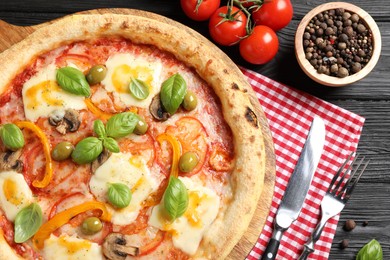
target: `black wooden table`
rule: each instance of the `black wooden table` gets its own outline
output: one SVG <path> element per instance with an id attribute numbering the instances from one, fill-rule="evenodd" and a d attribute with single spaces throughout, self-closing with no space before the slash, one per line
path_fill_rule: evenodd
<path id="1" fill-rule="evenodd" d="M 280 44 L 280 49 L 274 60 L 265 65 L 255 66 L 245 63 L 239 56 L 237 48 L 222 48 L 226 53 L 238 64 L 258 72 L 268 77 L 309 93 L 365 117 L 366 121 L 359 146 L 359 152 L 371 160 L 370 164 L 346 207 L 343 211 L 331 251 L 330 259 L 354 259 L 359 249 L 373 238 L 377 239 L 381 243 L 384 254 L 384 259 L 390 259 L 390 101 L 390 3 L 386 0 L 358 0 L 348 1 L 366 10 L 377 22 L 382 35 L 382 54 L 376 67 L 366 78 L 352 85 L 341 88 L 333 88 L 325 87 L 314 82 L 302 72 L 295 58 L 294 51 L 294 35 L 299 22 L 308 11 L 320 4 L 327 2 L 323 0 L 292 0 L 294 11 L 293 19 L 289 25 L 278 33 Z M 131 8 L 151 11 L 168 17 L 178 21 L 194 29 L 208 37 L 207 22 L 195 22 L 186 18 L 180 8 L 179 1 L 149 0 L 142 1 L 136 0 L 34 0 L 30 1 L 22 0 L 0 0 L 0 19 L 16 25 L 30 25 L 37 24 L 80 11 L 99 8 Z M 357 227 L 351 232 L 347 232 L 341 229 L 346 219 L 354 219 L 357 223 Z M 342 239 L 350 239 L 350 246 L 343 250 L 338 247 Z M 363 221 L 369 221 L 368 226 L 362 227 Z"/>

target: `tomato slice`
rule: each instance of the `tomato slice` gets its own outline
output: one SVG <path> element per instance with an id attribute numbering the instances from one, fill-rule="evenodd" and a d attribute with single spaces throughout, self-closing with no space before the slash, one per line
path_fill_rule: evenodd
<path id="1" fill-rule="evenodd" d="M 44 162 L 45 162 L 42 145 L 40 143 L 37 139 L 34 140 L 29 139 L 25 142 L 30 144 L 23 149 L 23 175 L 28 185 L 34 190 L 36 189 L 32 186 L 32 182 L 36 179 L 42 179 L 44 174 L 45 168 Z"/>
<path id="2" fill-rule="evenodd" d="M 162 242 L 164 240 L 165 236 L 166 233 L 160 230 L 159 230 L 153 240 L 149 243 L 139 248 L 140 251 L 139 256 L 147 255 L 148 254 L 155 250 Z"/>
<path id="3" fill-rule="evenodd" d="M 213 144 L 212 147 L 212 151 L 209 159 L 209 163 L 211 168 L 216 171 L 228 171 L 232 170 L 233 165 L 232 164 L 233 155 L 229 154 L 227 150 L 220 144 Z"/>
<path id="4" fill-rule="evenodd" d="M 139 213 L 136 220 L 133 222 L 127 225 L 122 227 L 120 232 L 124 234 L 129 235 L 136 234 L 147 228 L 148 224 L 148 221 L 149 217 L 147 212 L 148 210 L 148 208 L 143 208 Z"/>
<path id="5" fill-rule="evenodd" d="M 74 198 L 78 196 L 85 196 L 80 192 L 76 192 L 74 193 L 68 194 L 62 197 L 54 203 L 50 210 L 49 217 L 48 215 L 48 220 L 50 220 L 57 212 L 57 208 L 58 208 L 60 204 L 62 204 L 68 200 L 70 198 Z"/>
<path id="6" fill-rule="evenodd" d="M 139 156 L 146 159 L 147 163 L 147 164 L 150 168 L 153 165 L 155 157 L 155 147 L 154 140 L 149 133 L 144 134 L 146 135 L 138 136 L 134 136 L 134 138 L 122 138 L 118 143 L 121 151 L 124 152 L 128 152 L 132 154 L 132 155 Z"/>
<path id="7" fill-rule="evenodd" d="M 196 153 L 199 157 L 199 161 L 196 167 L 190 172 L 185 174 L 186 176 L 190 176 L 199 172 L 202 167 L 205 163 L 208 152 L 208 147 L 206 139 L 207 138 L 207 134 L 205 129 L 201 122 L 197 119 L 192 117 L 183 117 L 176 122 L 174 126 L 167 126 L 166 133 L 174 136 L 178 139 L 182 146 L 182 154 L 191 151 Z M 165 161 L 171 161 L 171 158 Z M 172 155 L 170 152 L 170 158 Z"/>

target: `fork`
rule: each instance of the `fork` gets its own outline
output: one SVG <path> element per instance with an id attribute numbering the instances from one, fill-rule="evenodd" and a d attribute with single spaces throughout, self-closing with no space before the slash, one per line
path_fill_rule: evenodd
<path id="1" fill-rule="evenodd" d="M 353 151 L 347 158 L 336 173 L 330 184 L 328 189 L 321 203 L 321 210 L 322 214 L 321 219 L 319 223 L 316 227 L 311 236 L 309 240 L 305 243 L 303 252 L 299 258 L 299 260 L 305 260 L 311 253 L 315 251 L 314 248 L 315 244 L 320 237 L 325 225 L 329 219 L 338 214 L 342 211 L 345 205 L 349 199 L 354 189 L 361 177 L 367 166 L 369 162 L 363 163 L 365 158 L 363 156 L 354 168 L 354 165 L 356 162 L 359 155 L 357 155 L 347 167 L 347 164 L 351 159 L 354 153 Z M 362 164 L 363 165 L 361 169 L 356 178 L 352 182 L 352 179 Z M 348 174 L 348 173 L 352 171 L 348 180 L 347 180 L 344 185 L 344 181 Z"/>

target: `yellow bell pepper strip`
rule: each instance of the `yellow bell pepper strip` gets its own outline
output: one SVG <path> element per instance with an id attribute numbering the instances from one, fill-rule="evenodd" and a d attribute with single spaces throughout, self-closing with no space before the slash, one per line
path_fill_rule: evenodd
<path id="1" fill-rule="evenodd" d="M 51 156 L 50 151 L 50 144 L 44 132 L 35 124 L 31 122 L 27 121 L 19 121 L 14 123 L 20 128 L 26 128 L 30 130 L 36 134 L 40 140 L 41 144 L 42 142 L 46 163 L 45 174 L 42 180 L 34 180 L 32 183 L 33 186 L 37 188 L 44 188 L 49 185 L 53 175 L 53 165 Z"/>
<path id="2" fill-rule="evenodd" d="M 54 231 L 67 223 L 71 219 L 77 215 L 84 212 L 91 210 L 98 209 L 102 211 L 102 216 L 101 214 L 100 219 L 104 221 L 111 221 L 111 216 L 103 202 L 95 201 L 89 201 L 82 204 L 73 207 L 63 211 L 57 214 L 47 222 L 43 224 L 34 236 L 32 240 L 35 248 L 40 249 L 44 248 L 44 242 L 50 235 Z"/>
<path id="3" fill-rule="evenodd" d="M 112 117 L 116 113 L 111 113 L 103 111 L 101 109 L 94 105 L 90 98 L 86 98 L 84 101 L 89 111 L 90 111 L 96 116 L 100 119 L 105 120 L 107 120 Z M 131 107 L 128 111 L 130 112 L 137 113 L 138 111 L 139 110 L 135 107 Z"/>
<path id="4" fill-rule="evenodd" d="M 181 154 L 181 145 L 177 138 L 171 135 L 164 133 L 157 136 L 157 140 L 160 144 L 161 145 L 163 141 L 166 141 L 170 143 L 172 147 L 173 151 L 172 160 L 172 164 L 171 169 L 170 176 L 178 177 L 178 165 Z"/>

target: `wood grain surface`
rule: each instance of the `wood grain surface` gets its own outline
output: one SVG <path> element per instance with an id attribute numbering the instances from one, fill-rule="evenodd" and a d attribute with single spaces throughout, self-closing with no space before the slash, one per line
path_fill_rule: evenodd
<path id="1" fill-rule="evenodd" d="M 227 259 L 244 259 L 249 253 L 256 242 L 261 232 L 267 218 L 272 200 L 274 190 L 275 176 L 275 159 L 273 143 L 271 132 L 268 126 L 268 122 L 262 110 L 256 111 L 257 115 L 261 115 L 259 119 L 260 126 L 264 135 L 264 139 L 266 152 L 265 156 L 266 160 L 266 172 L 264 182 L 264 187 L 251 222 L 247 230 L 243 236 L 233 249 Z M 35 25 L 27 26 L 16 26 L 0 20 L 0 53 L 14 44 L 21 41 L 37 29 L 45 26 L 51 23 L 51 21 Z M 97 14 L 108 13 L 129 14 L 142 16 L 144 15 L 151 19 L 155 19 L 164 22 L 171 22 L 162 19 L 158 16 L 154 17 L 146 13 L 123 8 L 106 8 L 102 9 L 96 9 L 78 12 L 77 14 Z M 231 60 L 226 66 L 235 66 Z M 257 98 L 253 95 L 252 100 L 256 100 L 253 102 L 258 102 Z"/>
<path id="2" fill-rule="evenodd" d="M 390 88 L 390 3 L 386 0 L 351 0 L 347 1 L 360 7 L 370 14 L 378 24 L 382 38 L 382 53 L 377 65 L 367 77 L 349 86 L 338 88 L 330 88 L 315 82 L 303 73 L 296 60 L 294 52 L 294 38 L 297 27 L 302 18 L 312 9 L 319 5 L 330 1 L 322 0 L 291 0 L 294 8 L 294 14 L 293 19 L 287 27 L 278 32 L 280 45 L 278 53 L 274 60 L 265 65 L 259 66 L 251 65 L 240 59 L 237 47 L 221 48 L 238 64 L 258 72 L 273 79 L 316 96 L 322 99 L 360 115 L 366 118 L 358 150 L 363 155 L 371 160 L 370 164 L 351 198 L 342 213 L 332 247 L 329 259 L 342 260 L 354 260 L 358 251 L 364 244 L 375 238 L 381 243 L 383 251 L 383 259 L 390 259 Z M 120 8 L 132 8 L 150 11 L 166 16 L 182 23 L 208 37 L 207 22 L 198 22 L 192 21 L 185 17 L 179 6 L 179 1 L 150 0 L 146 1 L 132 0 L 114 0 L 110 1 L 96 0 L 58 0 L 54 1 L 46 0 L 14 0 L 10 1 L 2 0 L 0 4 L 0 19 L 16 25 L 35 25 L 76 12 L 90 9 L 111 7 Z M 357 221 L 357 226 L 352 232 L 346 232 L 342 228 L 347 219 L 353 219 Z M 340 249 L 339 244 L 342 239 L 349 239 L 349 247 L 345 249 Z M 362 227 L 362 221 L 369 221 L 368 226 Z"/>

